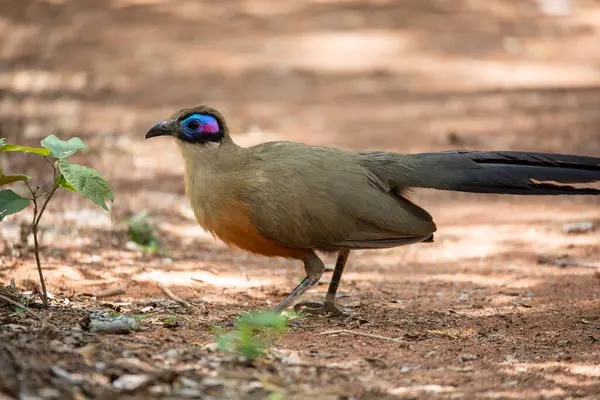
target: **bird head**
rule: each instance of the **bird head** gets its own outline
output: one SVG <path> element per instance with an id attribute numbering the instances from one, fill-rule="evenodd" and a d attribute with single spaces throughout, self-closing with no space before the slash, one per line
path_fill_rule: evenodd
<path id="1" fill-rule="evenodd" d="M 161 136 L 170 136 L 182 142 L 199 146 L 204 146 L 208 145 L 217 146 L 229 137 L 228 130 L 224 118 L 217 110 L 204 106 L 196 106 L 198 107 L 182 109 L 169 118 L 168 120 L 162 121 L 153 126 L 145 135 L 145 139 Z"/>

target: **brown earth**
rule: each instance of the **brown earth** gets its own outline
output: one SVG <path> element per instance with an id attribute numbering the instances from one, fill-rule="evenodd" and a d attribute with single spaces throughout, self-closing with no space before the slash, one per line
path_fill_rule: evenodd
<path id="1" fill-rule="evenodd" d="M 293 323 L 286 334 L 271 341 L 268 354 L 248 367 L 213 349 L 214 329 L 243 311 L 263 309 L 279 302 L 302 277 L 301 264 L 249 255 L 217 243 L 195 224 L 183 192 L 182 165 L 174 145 L 161 140 L 142 142 L 144 130 L 180 107 L 202 103 L 216 106 L 227 116 L 239 144 L 249 145 L 270 140 L 292 140 L 349 148 L 417 152 L 455 148 L 551 151 L 599 156 L 600 152 L 600 1 L 577 1 L 570 16 L 543 16 L 533 1 L 347 0 L 279 1 L 90 0 L 4 0 L 0 12 L 0 127 L 8 142 L 36 145 L 48 133 L 81 137 L 91 149 L 73 158 L 101 170 L 115 191 L 114 223 L 99 209 L 67 192 L 54 199 L 42 224 L 42 255 L 53 308 L 33 312 L 46 323 L 12 306 L 0 308 L 0 399 L 20 393 L 23 398 L 216 398 L 324 399 L 435 398 L 600 398 L 599 200 L 595 198 L 537 198 L 468 195 L 431 191 L 415 193 L 415 201 L 433 214 L 439 227 L 435 243 L 388 250 L 352 253 L 338 302 L 358 318 L 307 317 Z M 30 237 L 20 240 L 25 214 L 5 218 L 0 229 L 0 281 L 5 285 L 13 278 L 19 290 L 39 290 Z M 168 254 L 147 255 L 128 244 L 123 217 L 148 209 L 149 219 Z M 97 335 L 83 329 L 80 322 L 95 313 L 144 314 L 140 331 L 127 335 Z M 47 165 L 34 157 L 11 154 L 0 159 L 0 169 L 26 173 L 38 180 L 48 177 Z M 94 299 L 81 294 L 123 286 L 126 293 L 107 299 Z M 190 310 L 167 299 L 157 281 L 194 305 Z M 150 381 L 130 390 L 119 387 L 129 373 Z M 567 223 L 591 222 L 593 227 L 567 234 Z M 318 301 L 327 289 L 324 283 L 305 296 Z"/>

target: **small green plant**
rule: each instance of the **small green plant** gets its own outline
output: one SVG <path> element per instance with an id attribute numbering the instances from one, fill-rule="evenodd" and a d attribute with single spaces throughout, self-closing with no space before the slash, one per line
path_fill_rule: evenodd
<path id="1" fill-rule="evenodd" d="M 26 208 L 29 204 L 33 203 L 33 216 L 31 226 L 31 231 L 34 241 L 34 253 L 42 290 L 42 299 L 44 307 L 48 307 L 48 297 L 39 254 L 38 228 L 42 216 L 50 200 L 57 190 L 61 188 L 70 191 L 79 193 L 104 209 L 109 212 L 106 200 L 114 201 L 113 194 L 104 178 L 94 169 L 69 162 L 65 159 L 79 151 L 87 148 L 80 139 L 75 137 L 63 142 L 54 135 L 50 135 L 41 141 L 41 148 L 23 146 L 5 143 L 5 139 L 0 137 L 0 152 L 20 152 L 37 154 L 43 157 L 51 167 L 53 172 L 52 188 L 46 192 L 40 192 L 40 186 L 33 187 L 30 183 L 30 177 L 22 174 L 4 175 L 0 168 L 0 186 L 21 182 L 26 185 L 31 197 L 23 197 L 11 190 L 0 190 L 0 222 L 7 216 L 18 212 Z"/>
<path id="2" fill-rule="evenodd" d="M 275 392 L 271 392 L 268 397 L 268 400 L 285 400 L 284 393 L 283 393 L 279 391 L 273 391 Z"/>
<path id="3" fill-rule="evenodd" d="M 235 323 L 236 330 L 219 336 L 216 339 L 220 350 L 237 355 L 242 356 L 248 360 L 252 361 L 264 354 L 266 349 L 265 340 L 274 333 L 283 334 L 287 329 L 287 322 L 296 315 L 286 315 L 278 314 L 272 311 L 261 311 L 248 313 L 239 317 Z"/>
<path id="4" fill-rule="evenodd" d="M 178 316 L 174 314 L 171 314 L 162 321 L 164 326 L 168 328 L 176 328 L 181 326 L 188 322 L 184 317 Z"/>
<path id="5" fill-rule="evenodd" d="M 223 329 L 224 328 L 219 325 L 212 325 L 214 326 L 209 326 L 205 329 L 207 329 L 207 331 L 215 333 L 222 331 Z"/>
<path id="6" fill-rule="evenodd" d="M 144 210 L 126 219 L 128 226 L 127 235 L 132 241 L 142 246 L 147 251 L 150 253 L 162 252 L 159 242 L 155 236 L 153 230 L 148 221 L 148 213 Z"/>
<path id="7" fill-rule="evenodd" d="M 139 323 L 143 320 L 149 318 L 149 316 L 148 315 L 140 314 L 134 314 L 130 316 L 130 317 L 134 319 Z"/>

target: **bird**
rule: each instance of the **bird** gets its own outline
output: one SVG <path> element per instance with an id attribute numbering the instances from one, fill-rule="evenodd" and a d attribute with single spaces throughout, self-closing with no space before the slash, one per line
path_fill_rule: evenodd
<path id="1" fill-rule="evenodd" d="M 476 193 L 523 195 L 599 195 L 600 190 L 589 184 L 600 181 L 600 158 L 576 155 L 509 151 L 480 151 L 458 150 L 413 154 L 405 154 L 381 151 L 354 151 L 287 141 L 275 141 L 242 148 L 233 142 L 224 116 L 214 108 L 201 105 L 178 111 L 166 120 L 157 123 L 146 132 L 145 139 L 165 136 L 173 138 L 181 153 L 184 165 L 186 193 L 198 223 L 207 231 L 229 245 L 253 253 L 269 257 L 281 257 L 303 261 L 306 277 L 272 310 L 279 313 L 293 304 L 322 278 L 325 266 L 318 253 L 338 255 L 324 303 L 300 302 L 308 312 L 348 315 L 336 305 L 335 298 L 350 252 L 359 249 L 381 249 L 433 241 L 437 228 L 432 216 L 408 198 L 411 190 L 417 188 Z"/>

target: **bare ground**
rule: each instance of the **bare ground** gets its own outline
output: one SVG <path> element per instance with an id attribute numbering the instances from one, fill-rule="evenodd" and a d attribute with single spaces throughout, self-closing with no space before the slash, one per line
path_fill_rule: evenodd
<path id="1" fill-rule="evenodd" d="M 301 266 L 291 261 L 251 256 L 217 243 L 196 226 L 183 193 L 182 166 L 173 144 L 141 141 L 146 128 L 180 107 L 204 102 L 220 108 L 227 115 L 238 142 L 245 145 L 280 139 L 360 149 L 368 148 L 413 152 L 455 148 L 533 150 L 596 155 L 600 154 L 600 52 L 600 3 L 580 0 L 570 17 L 542 17 L 533 2 L 499 1 L 486 6 L 476 1 L 286 1 L 31 1 L 5 1 L 0 12 L 0 118 L 3 136 L 16 143 L 35 144 L 49 132 L 81 136 L 92 149 L 77 160 L 94 166 L 106 176 L 115 191 L 114 221 L 68 193 L 55 200 L 43 224 L 43 261 L 50 290 L 55 297 L 50 310 L 33 310 L 39 319 L 12 307 L 0 307 L 0 393 L 47 398 L 362 398 L 600 398 L 599 199 L 496 197 L 434 192 L 415 192 L 415 200 L 433 214 L 439 227 L 435 243 L 388 250 L 352 253 L 342 285 L 339 303 L 360 318 L 352 320 L 316 316 L 296 321 L 284 336 L 273 339 L 269 354 L 248 367 L 213 349 L 214 329 L 243 311 L 263 309 L 279 302 L 302 276 Z M 14 280 L 20 290 L 37 290 L 30 237 L 20 241 L 22 216 L 8 217 L 1 226 L 0 281 Z M 128 246 L 122 218 L 146 208 L 168 255 L 146 255 Z M 126 335 L 97 335 L 85 330 L 85 320 L 94 313 L 144 315 L 140 331 Z M 0 158 L 0 168 L 44 178 L 45 165 L 28 156 L 20 157 Z M 167 284 L 176 294 L 194 304 L 190 310 L 167 299 L 156 283 Z M 125 293 L 102 301 L 83 295 L 114 287 L 125 287 Z M 592 229 L 566 234 L 565 224 L 591 221 Z M 326 291 L 326 283 L 305 296 L 317 301 Z M 343 328 L 351 333 L 326 334 Z"/>

